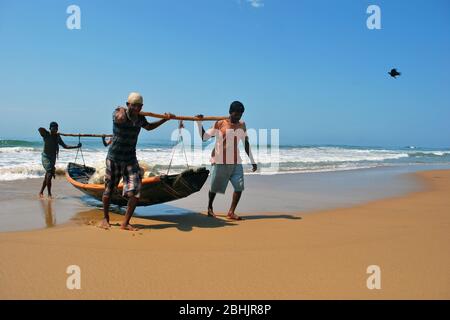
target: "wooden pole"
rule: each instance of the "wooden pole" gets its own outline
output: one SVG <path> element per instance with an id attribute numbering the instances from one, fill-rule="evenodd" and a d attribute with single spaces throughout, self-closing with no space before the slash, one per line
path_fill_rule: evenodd
<path id="1" fill-rule="evenodd" d="M 223 120 L 229 118 L 228 116 L 205 116 L 202 118 L 195 117 L 191 116 L 177 116 L 169 118 L 163 114 L 159 114 L 151 112 L 139 112 L 140 115 L 164 119 L 186 120 L 189 121 L 212 121 Z"/>
<path id="2" fill-rule="evenodd" d="M 62 136 L 79 137 L 111 137 L 114 135 L 106 134 L 80 134 L 82 133 L 78 134 L 62 133 L 60 133 L 58 134 Z"/>
<path id="3" fill-rule="evenodd" d="M 215 121 L 227 119 L 230 118 L 227 116 L 206 116 L 202 118 L 195 117 L 191 116 L 177 116 L 169 118 L 163 114 L 159 114 L 151 112 L 139 112 L 140 115 L 145 116 L 164 119 L 184 120 L 191 121 Z M 113 135 L 108 134 L 102 135 L 104 134 L 84 134 L 58 133 L 62 136 L 79 137 L 112 137 Z"/>

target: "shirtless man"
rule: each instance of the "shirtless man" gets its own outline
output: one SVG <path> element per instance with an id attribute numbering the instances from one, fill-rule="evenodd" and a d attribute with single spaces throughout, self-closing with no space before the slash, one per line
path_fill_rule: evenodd
<path id="1" fill-rule="evenodd" d="M 52 197 L 51 189 L 52 185 L 52 178 L 55 178 L 55 165 L 56 161 L 59 151 L 59 145 L 66 149 L 72 149 L 79 148 L 83 145 L 80 143 L 75 146 L 69 146 L 65 144 L 61 137 L 58 133 L 58 124 L 55 122 L 51 122 L 49 128 L 50 132 L 45 129 L 41 127 L 38 130 L 44 141 L 44 149 L 41 156 L 42 158 L 42 164 L 46 173 L 44 179 L 39 195 L 42 199 L 45 188 L 47 188 L 48 193 L 48 197 Z"/>

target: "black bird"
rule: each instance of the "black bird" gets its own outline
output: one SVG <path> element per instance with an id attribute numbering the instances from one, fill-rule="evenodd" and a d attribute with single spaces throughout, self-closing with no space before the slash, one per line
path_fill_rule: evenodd
<path id="1" fill-rule="evenodd" d="M 399 73 L 395 68 L 393 69 L 389 72 L 388 73 L 391 77 L 395 78 L 400 75 L 401 75 L 400 71 Z"/>

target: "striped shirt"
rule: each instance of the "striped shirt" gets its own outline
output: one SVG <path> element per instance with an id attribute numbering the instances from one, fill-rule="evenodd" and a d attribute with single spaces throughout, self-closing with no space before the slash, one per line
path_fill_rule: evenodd
<path id="1" fill-rule="evenodd" d="M 136 154 L 136 145 L 141 128 L 146 126 L 148 123 L 144 116 L 137 116 L 134 121 L 129 118 L 127 113 L 127 120 L 123 123 L 117 123 L 115 120 L 116 114 L 122 107 L 118 107 L 113 113 L 113 133 L 112 142 L 109 148 L 107 158 L 115 162 L 122 162 L 129 163 L 137 161 Z"/>

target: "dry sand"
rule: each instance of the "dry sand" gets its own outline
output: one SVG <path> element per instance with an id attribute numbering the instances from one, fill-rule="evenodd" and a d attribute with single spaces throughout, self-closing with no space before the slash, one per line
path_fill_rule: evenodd
<path id="1" fill-rule="evenodd" d="M 426 184 L 426 190 L 391 199 L 379 200 L 345 209 L 338 209 L 298 215 L 274 214 L 249 215 L 245 221 L 230 222 L 225 219 L 212 219 L 196 213 L 183 216 L 159 217 L 155 219 L 133 219 L 142 229 L 137 232 L 120 231 L 116 225 L 108 232 L 91 225 L 101 218 L 101 210 L 89 210 L 78 215 L 75 222 L 43 230 L 0 233 L 0 299 L 24 298 L 42 299 L 300 299 L 450 299 L 450 171 L 430 171 L 416 173 Z M 81 269 L 81 290 L 66 289 L 66 267 L 77 264 Z M 369 290 L 366 286 L 368 265 L 378 265 L 381 269 L 381 290 Z M 113 221 L 119 221 L 122 217 L 114 214 Z"/>

